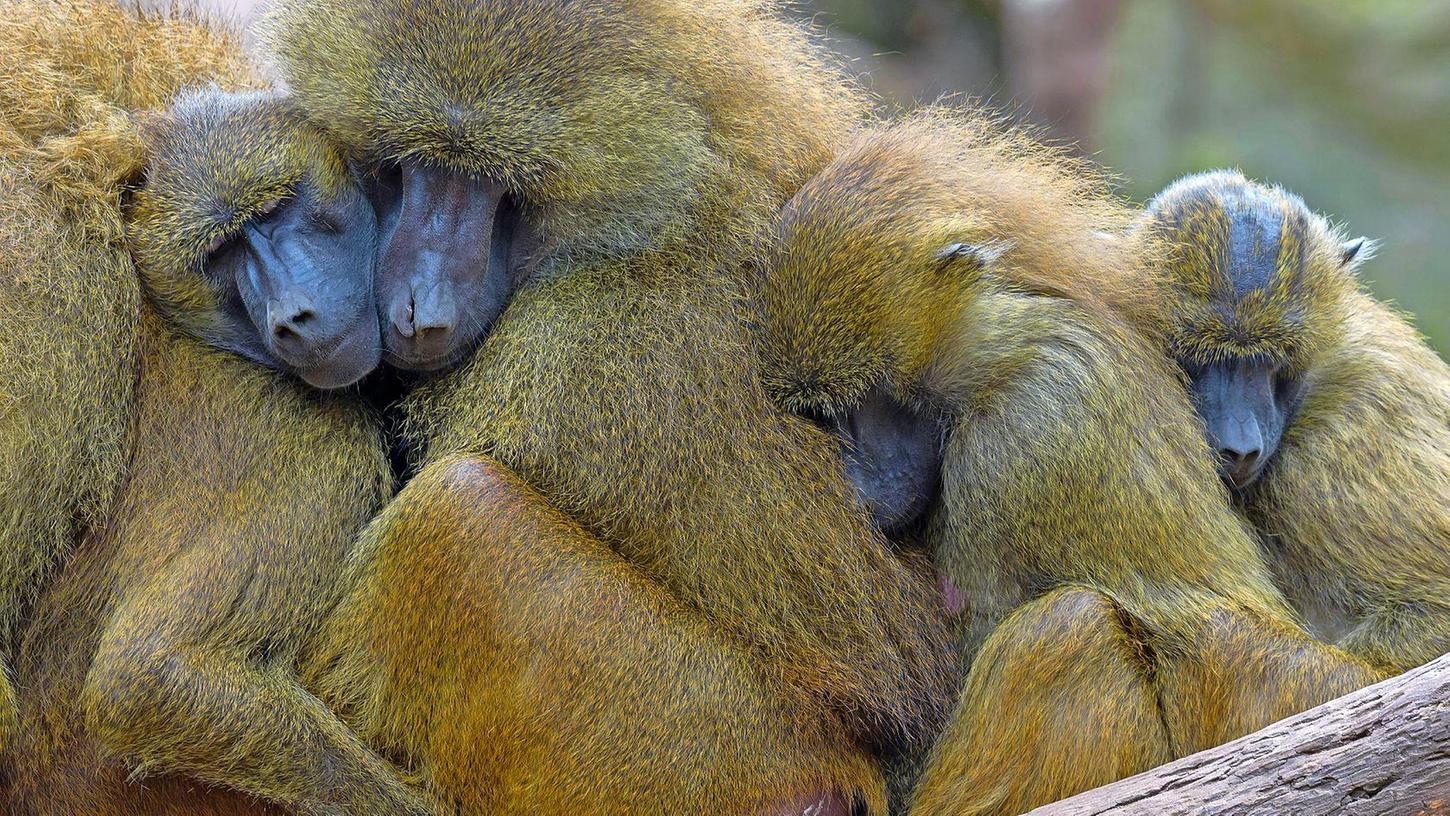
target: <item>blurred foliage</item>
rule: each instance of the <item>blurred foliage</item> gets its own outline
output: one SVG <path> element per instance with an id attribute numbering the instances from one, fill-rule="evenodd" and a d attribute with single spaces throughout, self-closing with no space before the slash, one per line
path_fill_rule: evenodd
<path id="1" fill-rule="evenodd" d="M 1443 355 L 1450 350 L 1450 291 L 1444 271 L 1450 248 L 1450 0 L 1125 0 L 1110 42 L 1108 90 L 1096 117 L 1096 132 L 1082 135 L 1099 161 L 1124 178 L 1124 192 L 1140 201 L 1186 172 L 1235 165 L 1253 177 L 1279 182 L 1355 232 L 1382 240 L 1380 255 L 1362 274 L 1378 294 L 1410 312 Z M 1033 103 L 1006 72 L 1002 26 L 1005 6 L 1073 2 L 1063 0 L 814 0 L 802 5 L 879 92 L 904 106 L 957 91 L 1030 116 Z"/>

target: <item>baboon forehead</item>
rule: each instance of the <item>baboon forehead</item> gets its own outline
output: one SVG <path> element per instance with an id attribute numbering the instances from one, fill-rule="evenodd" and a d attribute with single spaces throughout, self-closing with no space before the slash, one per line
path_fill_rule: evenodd
<path id="1" fill-rule="evenodd" d="M 1276 278 L 1281 260 L 1281 253 L 1292 248 L 1294 241 L 1284 241 L 1283 232 L 1286 226 L 1285 213 L 1279 207 L 1253 205 L 1238 208 L 1230 215 L 1225 256 L 1226 268 L 1219 273 L 1229 284 L 1227 288 L 1237 300 L 1251 292 L 1269 288 Z"/>
<path id="2" fill-rule="evenodd" d="M 1174 248 L 1177 259 L 1171 270 L 1179 282 L 1198 293 L 1199 297 L 1226 305 L 1244 305 L 1263 300 L 1285 301 L 1297 298 L 1303 283 L 1314 233 L 1314 217 L 1300 199 L 1278 188 L 1256 184 L 1235 173 L 1219 172 L 1189 177 L 1168 188 L 1148 206 L 1152 222 Z"/>

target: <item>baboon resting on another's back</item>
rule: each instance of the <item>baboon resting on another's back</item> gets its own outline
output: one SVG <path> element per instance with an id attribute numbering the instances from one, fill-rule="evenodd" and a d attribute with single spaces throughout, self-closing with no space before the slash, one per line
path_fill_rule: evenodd
<path id="1" fill-rule="evenodd" d="M 840 435 L 856 483 L 884 525 L 922 530 L 945 577 L 962 601 L 961 643 L 972 663 L 953 720 L 937 745 L 914 800 L 916 814 L 1016 813 L 1240 735 L 1375 680 L 1376 670 L 1308 637 L 1278 591 L 1251 531 L 1234 515 L 1199 434 L 1191 407 L 1165 358 L 1130 322 L 1154 326 L 1151 247 L 1116 238 L 1132 217 L 1084 167 L 972 115 L 929 112 L 861 135 L 783 208 L 765 258 L 761 321 L 768 384 L 779 401 Z"/>

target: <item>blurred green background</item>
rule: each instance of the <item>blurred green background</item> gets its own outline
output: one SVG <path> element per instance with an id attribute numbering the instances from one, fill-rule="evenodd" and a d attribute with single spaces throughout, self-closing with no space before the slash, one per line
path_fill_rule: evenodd
<path id="1" fill-rule="evenodd" d="M 1443 356 L 1450 352 L 1450 152 L 1450 0 L 803 0 L 801 7 L 882 95 L 904 106 L 953 93 L 969 95 L 1042 126 L 1123 177 L 1123 193 L 1141 202 L 1184 172 L 1235 166 L 1254 178 L 1278 181 L 1354 232 L 1382 240 L 1380 255 L 1361 272 L 1374 291 L 1409 311 Z"/>

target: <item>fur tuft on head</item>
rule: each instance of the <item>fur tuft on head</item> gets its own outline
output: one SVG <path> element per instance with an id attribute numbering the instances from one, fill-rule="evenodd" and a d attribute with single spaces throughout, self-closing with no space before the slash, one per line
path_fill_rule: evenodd
<path id="1" fill-rule="evenodd" d="M 287 198 L 304 178 L 327 192 L 334 192 L 349 180 L 349 168 L 341 153 L 283 95 L 271 90 L 230 94 L 212 89 L 181 94 L 168 113 L 152 116 L 148 123 L 150 154 L 144 185 L 135 193 L 128 212 L 130 243 L 148 292 L 169 318 L 204 340 L 214 328 L 209 322 L 218 312 L 219 289 L 198 272 L 206 258 L 207 245 L 231 233 L 269 203 Z"/>
<path id="2" fill-rule="evenodd" d="M 1188 176 L 1172 184 L 1148 203 L 1139 226 L 1148 239 L 1159 243 L 1164 254 L 1164 283 L 1170 293 L 1170 348 L 1179 359 L 1204 364 L 1235 357 L 1258 357 L 1302 372 L 1315 350 L 1333 345 L 1342 317 L 1339 305 L 1358 289 L 1354 271 L 1373 254 L 1374 243 L 1361 238 L 1349 242 L 1343 232 L 1309 209 L 1299 197 L 1279 187 L 1252 182 L 1237 171 L 1219 170 Z"/>

